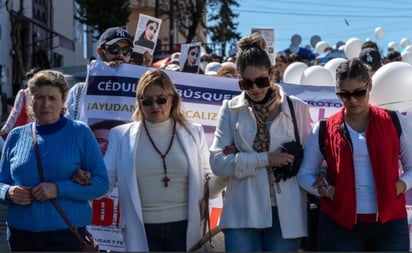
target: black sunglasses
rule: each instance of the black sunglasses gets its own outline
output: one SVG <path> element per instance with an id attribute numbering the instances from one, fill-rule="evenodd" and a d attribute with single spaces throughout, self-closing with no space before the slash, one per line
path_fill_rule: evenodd
<path id="1" fill-rule="evenodd" d="M 367 83 L 364 88 L 365 89 L 358 90 L 352 91 L 354 92 L 344 91 L 336 92 L 336 95 L 344 102 L 348 101 L 352 97 L 356 98 L 354 99 L 359 99 L 364 97 L 368 91 L 367 86 L 368 88 L 369 83 Z"/>
<path id="2" fill-rule="evenodd" d="M 112 44 L 114 45 L 107 46 L 106 49 L 110 54 L 117 55 L 120 53 L 118 52 L 123 52 L 121 53 L 125 56 L 129 56 L 131 54 L 132 50 L 133 49 L 129 46 L 121 47 L 116 44 Z"/>
<path id="3" fill-rule="evenodd" d="M 241 90 L 248 90 L 253 89 L 254 85 L 255 84 L 258 88 L 262 88 L 269 87 L 270 85 L 270 81 L 268 76 L 264 77 L 259 77 L 252 81 L 248 79 L 239 79 L 238 83 Z"/>
<path id="4" fill-rule="evenodd" d="M 155 103 L 159 105 L 162 105 L 167 103 L 168 101 L 169 100 L 165 97 L 161 97 L 154 100 L 150 98 L 142 98 L 141 101 L 142 105 L 145 106 L 151 106 Z"/>

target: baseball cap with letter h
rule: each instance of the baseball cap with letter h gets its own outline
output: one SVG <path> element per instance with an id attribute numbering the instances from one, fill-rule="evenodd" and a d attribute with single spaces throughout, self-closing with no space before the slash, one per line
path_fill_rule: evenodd
<path id="1" fill-rule="evenodd" d="M 131 45 L 133 45 L 133 39 L 131 35 L 124 29 L 120 27 L 111 27 L 104 31 L 100 37 L 99 40 L 98 46 L 100 47 L 104 45 L 108 45 L 108 46 L 112 45 L 118 41 L 123 39 L 127 40 L 130 44 Z"/>

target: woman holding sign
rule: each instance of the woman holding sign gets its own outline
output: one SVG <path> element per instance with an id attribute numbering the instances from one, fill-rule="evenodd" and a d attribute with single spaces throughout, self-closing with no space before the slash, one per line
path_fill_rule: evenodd
<path id="1" fill-rule="evenodd" d="M 239 86 L 242 92 L 239 96 L 224 101 L 219 113 L 219 117 L 214 140 L 210 149 L 211 155 L 211 166 L 214 173 L 219 176 L 226 176 L 230 178 L 227 188 L 221 217 L 219 225 L 225 236 L 225 251 L 298 251 L 300 244 L 301 238 L 307 235 L 306 202 L 305 194 L 299 187 L 294 173 L 288 173 L 291 168 L 298 168 L 300 157 L 281 151 L 284 144 L 292 141 L 304 143 L 311 130 L 311 119 L 308 105 L 296 97 L 289 97 L 293 108 L 288 103 L 288 99 L 280 87 L 274 83 L 271 63 L 268 55 L 265 50 L 265 41 L 258 33 L 241 39 L 238 44 L 237 69 L 240 75 L 239 80 Z M 296 117 L 297 129 L 294 132 L 293 111 Z"/>
<path id="2" fill-rule="evenodd" d="M 136 93 L 136 109 L 133 115 L 134 121 L 111 129 L 109 136 L 109 145 L 104 159 L 109 173 L 111 187 L 118 183 L 120 207 L 120 226 L 124 232 L 124 239 L 127 251 L 186 251 L 200 239 L 202 235 L 200 209 L 200 201 L 203 197 L 205 174 L 211 174 L 209 163 L 209 154 L 205 136 L 202 126 L 188 121 L 181 109 L 181 98 L 171 80 L 166 73 L 160 70 L 147 71 L 140 79 Z M 210 182 L 211 196 L 216 195 L 226 186 L 223 178 L 213 177 Z"/>

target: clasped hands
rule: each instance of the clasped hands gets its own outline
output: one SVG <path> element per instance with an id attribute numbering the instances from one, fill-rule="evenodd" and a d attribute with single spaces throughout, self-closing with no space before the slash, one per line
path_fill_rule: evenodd
<path id="1" fill-rule="evenodd" d="M 45 201 L 49 199 L 57 198 L 57 187 L 55 183 L 51 182 L 43 182 L 38 185 L 34 187 L 23 186 L 21 185 L 11 186 L 8 190 L 6 198 L 16 204 L 21 205 L 29 205 L 34 199 L 40 201 Z"/>
<path id="2" fill-rule="evenodd" d="M 43 182 L 38 185 L 34 187 L 22 186 L 23 185 L 11 186 L 8 191 L 6 198 L 16 204 L 23 205 L 27 205 L 31 204 L 32 200 L 35 199 L 39 201 L 47 201 L 45 200 L 56 198 L 58 194 L 57 187 L 55 183 L 51 182 Z M 91 172 L 80 169 L 77 169 L 73 174 L 72 181 L 78 184 L 83 185 L 90 185 Z"/>

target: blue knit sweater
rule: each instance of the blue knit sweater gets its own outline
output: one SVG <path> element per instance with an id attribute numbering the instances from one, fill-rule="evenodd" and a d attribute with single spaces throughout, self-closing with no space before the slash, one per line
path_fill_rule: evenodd
<path id="1" fill-rule="evenodd" d="M 108 191 L 109 185 L 107 171 L 99 148 L 96 139 L 87 125 L 81 122 L 61 117 L 59 121 L 53 124 L 45 126 L 37 126 L 37 135 L 44 175 L 46 182 L 55 182 L 58 190 L 57 201 L 71 221 L 77 227 L 89 225 L 91 221 L 92 212 L 88 201 L 104 195 Z M 0 202 L 9 205 L 7 221 L 9 227 L 35 232 L 65 229 L 69 228 L 50 201 L 41 202 L 34 199 L 31 204 L 26 206 L 16 205 L 6 199 L 6 194 L 10 186 L 19 185 L 34 187 L 40 183 L 37 167 L 31 130 L 31 123 L 12 130 L 5 142 L 0 163 Z M 79 168 L 90 171 L 92 175 L 91 185 L 83 186 L 71 181 L 72 173 Z"/>

